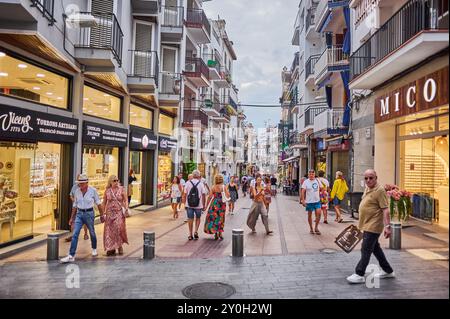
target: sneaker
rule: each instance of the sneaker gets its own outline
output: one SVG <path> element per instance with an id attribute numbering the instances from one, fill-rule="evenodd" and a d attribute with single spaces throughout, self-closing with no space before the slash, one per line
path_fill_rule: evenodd
<path id="1" fill-rule="evenodd" d="M 360 284 L 365 282 L 365 278 L 356 274 L 352 274 L 352 275 L 346 278 L 349 283 L 356 284 Z"/>
<path id="2" fill-rule="evenodd" d="M 389 273 L 384 272 L 386 271 L 380 270 L 382 271 L 376 274 L 375 273 L 375 277 L 382 279 L 389 278 L 395 278 L 395 272 Z"/>
<path id="3" fill-rule="evenodd" d="M 98 256 L 97 250 L 96 249 L 92 249 L 92 256 L 94 257 Z"/>
<path id="4" fill-rule="evenodd" d="M 60 259 L 60 263 L 70 263 L 75 261 L 75 258 L 73 256 L 69 255 L 68 256 Z"/>

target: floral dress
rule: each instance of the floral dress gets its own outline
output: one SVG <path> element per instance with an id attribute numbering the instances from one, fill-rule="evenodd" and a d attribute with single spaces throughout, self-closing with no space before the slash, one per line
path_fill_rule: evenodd
<path id="1" fill-rule="evenodd" d="M 224 229 L 225 218 L 226 204 L 222 199 L 222 192 L 214 192 L 212 202 L 210 206 L 205 219 L 204 232 L 210 234 L 223 233 Z"/>
<path id="2" fill-rule="evenodd" d="M 106 204 L 105 209 L 106 217 L 104 227 L 104 234 L 103 238 L 104 246 L 105 251 L 110 251 L 118 249 L 124 244 L 122 243 L 128 243 L 126 228 L 125 219 L 122 212 L 122 207 L 124 199 L 125 193 L 123 187 L 119 187 L 118 189 L 108 188 L 105 193 L 106 200 Z"/>

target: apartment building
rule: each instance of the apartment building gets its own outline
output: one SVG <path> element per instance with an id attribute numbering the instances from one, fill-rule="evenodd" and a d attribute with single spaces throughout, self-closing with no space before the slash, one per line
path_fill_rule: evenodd
<path id="1" fill-rule="evenodd" d="M 352 140 L 353 156 L 352 167 L 353 191 L 363 191 L 363 173 L 368 168 L 374 167 L 378 173 L 379 182 L 395 184 L 413 193 L 413 217 L 448 228 L 448 187 L 449 177 L 448 142 L 449 126 L 448 89 L 449 45 L 448 38 L 449 14 L 447 1 L 408 0 L 404 1 L 378 1 L 350 1 L 351 15 L 352 50 L 350 58 L 350 81 L 349 86 L 352 91 Z"/>

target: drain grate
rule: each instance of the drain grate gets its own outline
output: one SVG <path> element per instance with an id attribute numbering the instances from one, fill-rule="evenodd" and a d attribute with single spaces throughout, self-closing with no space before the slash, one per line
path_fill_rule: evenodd
<path id="1" fill-rule="evenodd" d="M 337 250 L 329 248 L 326 248 L 321 250 L 320 249 L 321 253 L 328 254 L 332 254 L 337 252 Z"/>
<path id="2" fill-rule="evenodd" d="M 236 293 L 236 291 L 234 287 L 230 285 L 224 283 L 216 282 L 207 282 L 203 283 L 199 283 L 191 285 L 186 287 L 182 290 L 182 294 L 186 297 L 190 299 L 218 299 L 227 298 Z"/>

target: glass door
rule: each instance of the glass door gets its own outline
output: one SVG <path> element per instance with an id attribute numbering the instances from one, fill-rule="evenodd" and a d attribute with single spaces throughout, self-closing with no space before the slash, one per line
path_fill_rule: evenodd
<path id="1" fill-rule="evenodd" d="M 132 182 L 130 186 L 129 184 L 128 196 L 132 196 L 129 204 L 130 207 L 141 205 L 143 204 L 142 187 L 143 175 L 142 170 L 143 152 L 135 151 L 130 151 L 130 161 L 129 166 L 133 173 L 136 180 Z"/>

